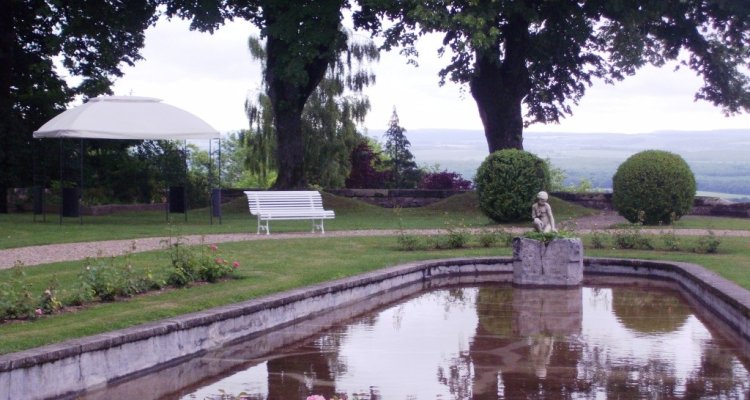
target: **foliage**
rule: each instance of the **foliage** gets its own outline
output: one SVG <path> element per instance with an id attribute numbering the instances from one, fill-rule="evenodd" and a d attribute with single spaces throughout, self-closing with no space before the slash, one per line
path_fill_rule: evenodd
<path id="1" fill-rule="evenodd" d="M 329 64 L 324 76 L 306 100 L 301 116 L 301 134 L 304 156 L 300 160 L 304 160 L 303 168 L 305 181 L 310 184 L 331 188 L 343 187 L 350 170 L 350 154 L 361 138 L 356 126 L 363 122 L 370 107 L 368 98 L 361 93 L 362 89 L 374 81 L 376 76 L 366 67 L 369 62 L 377 60 L 379 53 L 372 42 L 354 40 L 352 34 L 346 34 L 347 45 L 336 58 Z M 278 138 L 271 99 L 267 94 L 260 93 L 255 101 L 248 100 L 245 105 L 250 124 L 250 130 L 241 132 L 246 149 L 246 164 L 263 182 L 275 172 L 278 178 L 279 158 L 288 156 L 278 154 Z M 252 55 L 266 67 L 267 54 L 265 47 L 257 38 L 251 37 L 249 43 Z"/>
<path id="2" fill-rule="evenodd" d="M 602 249 L 607 247 L 608 237 L 609 235 L 600 231 L 596 231 L 592 233 L 590 238 L 593 249 Z"/>
<path id="3" fill-rule="evenodd" d="M 382 153 L 378 152 L 376 148 L 376 144 L 369 140 L 362 140 L 352 151 L 350 155 L 351 170 L 345 183 L 347 188 L 384 188 L 390 179 L 390 171 L 384 171 L 384 163 Z"/>
<path id="4" fill-rule="evenodd" d="M 668 251 L 680 251 L 680 239 L 676 234 L 674 230 L 671 231 L 666 233 L 661 234 L 661 239 L 664 246 Z"/>
<path id="5" fill-rule="evenodd" d="M 480 246 L 483 247 L 488 247 L 486 248 L 492 247 L 499 242 L 499 236 L 496 232 L 484 229 L 479 233 L 477 240 Z"/>
<path id="6" fill-rule="evenodd" d="M 32 132 L 61 111 L 77 96 L 91 97 L 107 93 L 114 77 L 122 76 L 122 66 L 131 65 L 141 58 L 139 52 L 144 43 L 144 30 L 155 21 L 156 1 L 138 0 L 123 2 L 62 2 L 46 0 L 36 1 L 0 1 L 0 133 L 0 194 L 9 186 L 31 186 L 35 173 L 57 171 L 59 164 L 57 144 L 48 143 L 32 144 Z M 0 212 L 5 211 L 5 197 L 0 195 Z M 74 87 L 68 86 L 73 80 L 78 82 Z"/>
<path id="7" fill-rule="evenodd" d="M 632 223 L 641 222 L 648 225 L 670 224 L 689 212 L 692 208 L 693 201 L 696 191 L 695 177 L 686 162 L 678 155 L 664 151 L 654 150 L 648 150 L 636 154 L 627 159 L 617 170 L 613 178 L 613 190 L 612 203 L 617 212 Z"/>
<path id="8" fill-rule="evenodd" d="M 727 114 L 750 110 L 750 83 L 745 68 L 750 58 L 746 33 L 750 26 L 750 10 L 744 2 L 706 2 L 701 0 L 669 1 L 468 1 L 464 0 L 436 1 L 410 0 L 395 2 L 384 0 L 361 0 L 361 9 L 354 13 L 355 25 L 384 35 L 384 49 L 403 46 L 402 52 L 415 62 L 417 37 L 430 33 L 443 34 L 439 55 L 450 54 L 448 63 L 439 73 L 441 83 L 448 80 L 467 85 L 478 106 L 491 152 L 505 148 L 522 148 L 522 129 L 530 124 L 557 122 L 569 114 L 595 80 L 613 83 L 633 74 L 644 65 L 662 66 L 669 62 L 677 62 L 695 71 L 704 79 L 704 86 L 698 90 L 696 97 L 722 107 Z"/>
<path id="9" fill-rule="evenodd" d="M 508 149 L 495 152 L 489 155 L 480 166 L 475 178 L 480 208 L 488 217 L 497 222 L 505 222 L 527 220 L 531 213 L 531 207 L 538 192 L 548 187 L 549 183 L 548 171 L 543 160 L 528 152 L 512 149 Z"/>
<path id="10" fill-rule="evenodd" d="M 550 182 L 549 191 L 554 192 L 563 192 L 584 193 L 591 192 L 593 188 L 592 182 L 588 179 L 581 179 L 577 185 L 572 185 L 565 186 L 566 172 L 562 169 L 554 166 L 551 162 L 549 158 L 545 159 L 550 176 Z"/>
<path id="11" fill-rule="evenodd" d="M 411 144 L 405 135 L 406 129 L 400 126 L 395 106 L 388 127 L 384 134 L 385 142 L 384 149 L 384 153 L 387 157 L 386 163 L 391 171 L 392 180 L 391 185 L 395 188 L 404 188 L 411 189 L 416 187 L 419 182 L 421 177 L 421 173 L 417 166 L 413 155 L 410 150 Z"/>
<path id="12" fill-rule="evenodd" d="M 16 263 L 12 271 L 10 279 L 6 281 L 0 282 L 0 321 L 8 319 L 34 318 L 36 315 L 35 311 L 37 307 L 36 301 L 30 290 L 30 285 L 26 280 L 26 275 L 23 265 Z"/>
<path id="13" fill-rule="evenodd" d="M 714 254 L 718 252 L 718 249 L 722 241 L 715 235 L 713 231 L 709 231 L 708 235 L 700 237 L 693 250 L 694 252 L 699 253 L 705 253 Z"/>
<path id="14" fill-rule="evenodd" d="M 438 190 L 470 190 L 472 186 L 472 182 L 465 179 L 459 174 L 455 172 L 450 172 L 446 170 L 438 172 L 427 172 L 423 173 L 421 181 L 419 185 L 419 189 Z"/>
<path id="15" fill-rule="evenodd" d="M 79 275 L 80 287 L 85 294 L 80 296 L 79 300 L 87 298 L 89 294 L 93 297 L 103 301 L 113 301 L 120 297 L 130 297 L 162 286 L 159 282 L 155 281 L 150 273 L 142 274 L 134 270 L 130 260 L 131 252 L 127 252 L 123 257 L 95 258 L 87 258 L 84 263 L 84 269 Z M 135 244 L 132 244 L 131 251 L 135 251 Z"/>
<path id="16" fill-rule="evenodd" d="M 413 251 L 418 250 L 423 248 L 425 246 L 419 236 L 412 234 L 408 234 L 403 231 L 400 231 L 396 239 L 397 241 L 398 248 L 403 251 Z"/>
<path id="17" fill-rule="evenodd" d="M 651 239 L 643 234 L 639 224 L 632 224 L 625 229 L 616 231 L 613 235 L 615 247 L 621 249 L 635 249 L 650 250 L 654 249 Z"/>
<path id="18" fill-rule="evenodd" d="M 523 237 L 534 240 L 540 241 L 548 244 L 552 241 L 558 239 L 563 239 L 574 238 L 578 236 L 572 232 L 570 232 L 561 230 L 556 232 L 546 232 L 528 231 L 523 234 Z"/>
<path id="19" fill-rule="evenodd" d="M 458 226 L 454 226 L 449 220 L 445 222 L 447 234 L 444 244 L 439 241 L 436 243 L 436 247 L 441 248 L 457 249 L 466 247 L 470 240 L 471 235 L 462 221 Z"/>
<path id="20" fill-rule="evenodd" d="M 188 286 L 196 281 L 215 282 L 233 273 L 240 265 L 238 261 L 231 262 L 220 255 L 218 248 L 215 244 L 208 245 L 202 244 L 197 249 L 194 247 L 186 246 L 182 237 L 173 238 L 171 236 L 166 242 L 169 254 L 171 260 L 172 268 L 167 279 L 167 283 L 179 287 Z"/>

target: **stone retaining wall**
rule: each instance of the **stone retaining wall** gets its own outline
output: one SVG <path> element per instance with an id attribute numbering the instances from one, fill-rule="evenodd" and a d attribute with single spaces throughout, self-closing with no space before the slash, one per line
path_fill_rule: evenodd
<path id="1" fill-rule="evenodd" d="M 188 360 L 197 355 L 271 330 L 284 328 L 296 322 L 379 297 L 388 292 L 414 284 L 428 285 L 437 278 L 454 276 L 477 277 L 501 274 L 511 276 L 513 259 L 506 257 L 425 261 L 410 263 L 357 276 L 277 294 L 258 299 L 121 330 L 0 356 L 0 400 L 74 397 L 77 393 L 135 376 L 143 372 L 175 365 L 177 361 Z M 750 339 L 750 292 L 699 266 L 685 263 L 611 259 L 586 259 L 585 275 L 625 275 L 676 281 L 688 294 L 693 301 L 702 303 L 744 341 Z"/>
<path id="2" fill-rule="evenodd" d="M 410 189 L 328 189 L 326 192 L 339 196 L 355 199 L 386 208 L 400 207 L 405 208 L 420 207 L 435 203 L 448 197 L 467 192 L 459 190 L 432 190 Z"/>
<path id="3" fill-rule="evenodd" d="M 722 199 L 713 197 L 696 196 L 694 200 L 693 207 L 690 215 L 716 216 L 742 218 L 750 218 L 750 203 L 732 203 Z M 553 192 L 552 195 L 566 201 L 586 207 L 601 210 L 613 210 L 611 193 L 601 193 L 597 192 L 587 193 Z"/>

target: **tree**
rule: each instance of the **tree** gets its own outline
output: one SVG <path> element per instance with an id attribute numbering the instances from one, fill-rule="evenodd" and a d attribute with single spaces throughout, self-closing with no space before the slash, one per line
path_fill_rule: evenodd
<path id="1" fill-rule="evenodd" d="M 206 31 L 213 31 L 227 19 L 238 17 L 252 21 L 261 30 L 261 38 L 265 39 L 266 66 L 264 76 L 268 95 L 273 112 L 277 139 L 278 178 L 274 186 L 278 189 L 298 188 L 306 186 L 304 171 L 304 142 L 302 136 L 302 114 L 305 103 L 323 78 L 329 65 L 334 62 L 346 44 L 346 38 L 340 28 L 342 17 L 341 10 L 349 5 L 347 0 L 303 0 L 291 2 L 284 0 L 233 0 L 229 1 L 179 0 L 162 0 L 167 6 L 167 14 L 192 18 L 191 27 Z"/>
<path id="2" fill-rule="evenodd" d="M 704 86 L 696 93 L 696 99 L 705 100 L 723 108 L 727 115 L 750 110 L 750 79 L 742 72 L 750 60 L 750 3 L 742 1 L 700 0 L 663 1 L 639 0 L 523 0 L 515 1 L 465 0 L 407 0 L 400 2 L 381 0 L 361 0 L 362 8 L 355 16 L 355 25 L 385 35 L 384 49 L 402 45 L 407 55 L 416 55 L 414 44 L 420 34 L 438 32 L 444 35 L 440 55 L 450 50 L 450 63 L 439 72 L 441 84 L 446 79 L 468 85 L 482 120 L 490 153 L 505 148 L 523 149 L 522 128 L 533 123 L 551 123 L 571 114 L 572 108 L 596 78 L 611 83 L 632 74 L 646 64 L 661 66 L 675 60 L 703 76 Z M 383 29 L 381 17 L 393 20 L 392 26 Z"/>
<path id="3" fill-rule="evenodd" d="M 413 156 L 410 150 L 410 143 L 404 134 L 407 130 L 400 126 L 399 119 L 395 106 L 388 126 L 389 127 L 384 134 L 385 140 L 384 153 L 389 158 L 388 163 L 392 171 L 393 183 L 394 187 L 399 188 L 414 188 L 419 182 L 421 177 Z"/>
<path id="4" fill-rule="evenodd" d="M 370 41 L 356 41 L 347 33 L 347 45 L 329 66 L 324 77 L 309 97 L 303 109 L 300 123 L 303 149 L 303 168 L 305 181 L 325 187 L 342 187 L 350 171 L 349 155 L 361 138 L 356 126 L 363 122 L 370 107 L 369 100 L 362 93 L 363 88 L 373 82 L 376 78 L 367 67 L 368 63 L 377 59 L 379 54 L 375 45 Z M 277 149 L 280 144 L 270 98 L 264 94 L 259 94 L 257 101 L 246 101 L 246 110 L 252 128 L 245 136 L 245 144 L 249 148 L 248 165 L 252 171 L 264 177 L 272 170 L 281 170 Z M 252 55 L 263 63 L 264 70 L 267 69 L 265 47 L 254 37 L 249 42 Z"/>
<path id="5" fill-rule="evenodd" d="M 350 157 L 351 170 L 345 184 L 347 188 L 384 188 L 386 184 L 390 179 L 390 171 L 384 170 L 382 155 L 378 148 L 379 146 L 377 142 L 364 137 L 352 151 Z"/>
<path id="6" fill-rule="evenodd" d="M 93 96 L 109 92 L 112 77 L 120 76 L 122 64 L 131 65 L 140 58 L 139 51 L 144 41 L 144 31 L 155 19 L 156 5 L 154 0 L 138 0 L 123 2 L 101 1 L 85 2 L 81 1 L 23 0 L 8 0 L 0 2 L 0 212 L 6 211 L 5 191 L 8 186 L 28 184 L 32 179 L 34 152 L 44 152 L 38 158 L 43 161 L 52 159 L 56 153 L 46 144 L 32 145 L 31 134 L 45 122 L 63 110 L 75 95 Z M 54 63 L 57 59 L 69 75 L 80 78 L 80 84 L 70 88 Z"/>

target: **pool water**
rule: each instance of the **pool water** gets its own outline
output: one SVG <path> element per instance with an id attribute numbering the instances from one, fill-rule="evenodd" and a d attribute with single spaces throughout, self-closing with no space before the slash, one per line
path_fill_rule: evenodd
<path id="1" fill-rule="evenodd" d="M 199 365 L 231 363 L 229 370 L 203 379 L 198 383 L 174 391 L 162 399 L 208 399 L 235 398 L 273 400 L 294 400 L 317 394 L 327 399 L 409 400 L 436 399 L 506 399 L 709 398 L 744 399 L 750 390 L 750 357 L 744 344 L 729 339 L 683 300 L 679 291 L 668 285 L 631 284 L 603 286 L 593 285 L 572 289 L 523 289 L 504 284 L 434 289 L 325 329 L 282 349 L 272 350 L 260 357 L 243 357 L 242 342 L 220 356 L 207 354 Z"/>

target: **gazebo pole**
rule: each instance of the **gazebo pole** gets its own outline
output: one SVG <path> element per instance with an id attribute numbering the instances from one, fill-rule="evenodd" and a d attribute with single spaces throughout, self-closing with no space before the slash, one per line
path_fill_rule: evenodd
<path id="1" fill-rule="evenodd" d="M 213 225 L 213 217 L 214 201 L 212 179 L 212 166 L 213 162 L 212 143 L 212 139 L 209 139 L 209 156 L 208 175 L 209 197 L 209 205 L 208 210 L 210 218 L 210 225 Z"/>
<path id="2" fill-rule="evenodd" d="M 222 196 L 221 192 L 222 184 L 222 173 L 221 142 L 221 136 L 218 139 L 218 185 L 219 193 L 218 191 L 219 213 L 219 224 L 222 225 L 222 218 L 223 214 L 221 211 L 221 204 Z"/>
<path id="3" fill-rule="evenodd" d="M 83 221 L 82 199 L 84 188 L 84 164 L 83 160 L 84 156 L 84 140 L 82 137 L 80 140 L 80 153 L 79 157 L 80 167 L 79 169 L 80 173 L 80 180 L 79 191 L 77 200 L 78 204 L 79 224 L 82 225 Z"/>
<path id="4" fill-rule="evenodd" d="M 64 186 L 63 181 L 63 170 L 64 166 L 63 153 L 63 146 L 62 137 L 59 140 L 59 148 L 60 152 L 59 156 L 60 162 L 60 179 L 59 183 L 60 187 L 60 193 L 59 216 L 59 224 L 62 225 L 63 213 L 64 198 L 63 187 Z"/>

